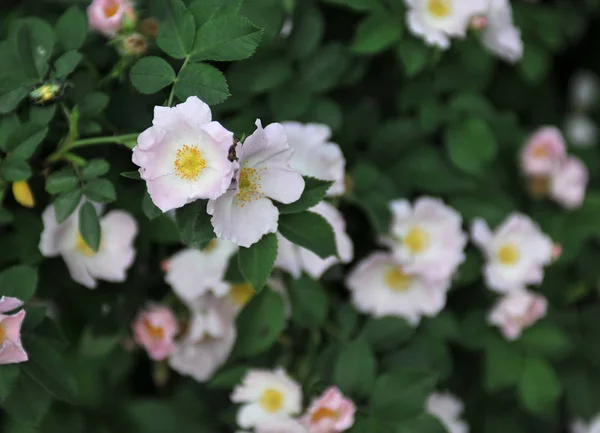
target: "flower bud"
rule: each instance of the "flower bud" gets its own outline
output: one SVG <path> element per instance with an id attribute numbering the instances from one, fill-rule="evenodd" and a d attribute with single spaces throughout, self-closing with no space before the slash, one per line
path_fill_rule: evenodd
<path id="1" fill-rule="evenodd" d="M 148 49 L 148 42 L 147 38 L 143 35 L 139 33 L 133 33 L 123 38 L 122 43 L 121 41 L 120 51 L 123 56 L 128 56 L 135 57 L 140 56 L 146 53 Z"/>

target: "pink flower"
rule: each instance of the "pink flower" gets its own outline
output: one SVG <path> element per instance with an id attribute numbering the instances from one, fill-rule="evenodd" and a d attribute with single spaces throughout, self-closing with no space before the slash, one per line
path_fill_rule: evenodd
<path id="1" fill-rule="evenodd" d="M 156 361 L 160 361 L 165 359 L 172 354 L 175 349 L 174 338 L 178 332 L 179 328 L 175 317 L 173 313 L 169 308 L 159 305 L 152 305 L 148 309 L 139 312 L 132 326 L 134 334 L 135 341 L 146 350 L 151 358 Z"/>
<path id="2" fill-rule="evenodd" d="M 2 314 L 13 310 L 22 306 L 23 304 L 19 299 L 3 296 L 0 299 L 0 365 L 5 364 L 20 363 L 28 360 L 28 356 L 22 345 L 20 336 L 21 332 L 21 328 L 26 312 L 22 310 L 15 314 L 11 315 Z"/>
<path id="3" fill-rule="evenodd" d="M 301 421 L 308 429 L 312 433 L 335 433 L 344 431 L 350 428 L 354 423 L 354 415 L 356 408 L 352 400 L 345 398 L 337 387 L 329 387 L 321 397 L 317 399 L 311 404 L 306 413 L 302 418 Z"/>
<path id="4" fill-rule="evenodd" d="M 537 131 L 530 137 L 522 151 L 521 156 L 521 163 L 522 169 L 526 175 L 546 175 L 550 174 L 554 167 L 564 159 L 566 154 L 566 147 L 564 139 L 560 131 L 554 127 L 543 127 Z"/>
<path id="5" fill-rule="evenodd" d="M 123 21 L 126 16 L 133 20 L 136 16 L 133 8 L 129 1 L 125 0 L 94 0 L 88 8 L 88 18 L 90 27 L 108 37 L 114 37 L 121 29 L 123 25 Z"/>
<path id="6" fill-rule="evenodd" d="M 525 290 L 521 290 L 504 296 L 495 306 L 492 310 L 488 318 L 489 323 L 500 328 L 501 332 L 507 340 L 512 341 L 518 339 L 521 335 L 524 329 L 529 327 L 546 315 L 547 307 L 547 301 L 544 297 Z"/>
<path id="7" fill-rule="evenodd" d="M 561 205 L 568 209 L 572 209 L 580 207 L 584 201 L 586 188 L 588 181 L 588 170 L 586 166 L 580 159 L 571 156 L 555 167 L 550 176 L 550 196 Z"/>

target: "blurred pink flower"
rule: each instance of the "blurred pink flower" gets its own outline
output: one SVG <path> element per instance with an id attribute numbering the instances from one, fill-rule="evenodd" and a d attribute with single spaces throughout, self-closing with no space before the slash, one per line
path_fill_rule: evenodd
<path id="1" fill-rule="evenodd" d="M 20 336 L 21 332 L 21 327 L 26 314 L 24 310 L 12 315 L 2 314 L 18 308 L 23 304 L 19 299 L 3 296 L 0 299 L 0 365 L 5 364 L 20 363 L 28 360 L 28 356 L 22 345 Z"/>
<path id="2" fill-rule="evenodd" d="M 530 137 L 522 151 L 521 156 L 521 164 L 523 172 L 527 175 L 549 175 L 557 164 L 558 164 L 566 157 L 566 147 L 564 139 L 561 132 L 556 127 L 542 127 Z"/>
<path id="3" fill-rule="evenodd" d="M 345 398 L 337 387 L 329 387 L 322 396 L 314 401 L 307 410 L 301 421 L 309 430 L 312 433 L 335 433 L 344 431 L 350 428 L 354 423 L 354 416 L 356 408 L 352 400 Z"/>
<path id="4" fill-rule="evenodd" d="M 518 339 L 521 335 L 524 329 L 529 327 L 546 315 L 547 307 L 547 300 L 542 296 L 526 290 L 522 290 L 504 296 L 495 306 L 492 310 L 488 318 L 489 323 L 498 327 L 506 339 L 512 341 Z"/>
<path id="5" fill-rule="evenodd" d="M 588 181 L 588 171 L 587 167 L 579 158 L 571 156 L 555 167 L 551 174 L 550 181 L 550 196 L 561 205 L 568 209 L 572 209 L 580 207 L 584 201 L 586 189 Z"/>
<path id="6" fill-rule="evenodd" d="M 151 358 L 156 361 L 160 361 L 165 359 L 172 354 L 175 349 L 174 338 L 178 332 L 179 328 L 175 317 L 172 311 L 167 307 L 159 305 L 151 305 L 150 307 L 139 312 L 132 326 L 136 343 L 143 347 Z"/>
<path id="7" fill-rule="evenodd" d="M 99 32 L 108 37 L 114 37 L 121 29 L 123 25 L 123 21 L 126 16 L 133 20 L 135 17 L 135 12 L 131 4 L 128 0 L 94 0 L 88 8 L 88 18 L 90 28 Z"/>

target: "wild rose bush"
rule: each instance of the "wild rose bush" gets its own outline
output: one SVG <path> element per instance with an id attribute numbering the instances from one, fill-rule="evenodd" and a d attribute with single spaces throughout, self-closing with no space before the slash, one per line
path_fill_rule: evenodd
<path id="1" fill-rule="evenodd" d="M 0 432 L 127 432 L 394 433 L 596 432 L 600 425 L 598 265 L 600 228 L 600 168 L 597 157 L 597 68 L 594 51 L 600 2 L 493 0 L 12 0 L 1 4 L 0 81 L 0 265 Z"/>

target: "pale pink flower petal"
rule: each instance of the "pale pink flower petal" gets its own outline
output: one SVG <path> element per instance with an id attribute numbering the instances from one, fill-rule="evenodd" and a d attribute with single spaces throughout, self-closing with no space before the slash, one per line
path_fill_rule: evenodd
<path id="1" fill-rule="evenodd" d="M 350 428 L 354 423 L 354 416 L 356 409 L 354 402 L 344 396 L 337 387 L 329 387 L 320 398 L 314 400 L 301 419 L 302 424 L 312 433 L 335 433 L 344 431 Z"/>
<path id="2" fill-rule="evenodd" d="M 449 433 L 469 433 L 469 426 L 460 417 L 463 410 L 463 403 L 456 397 L 449 393 L 439 393 L 437 392 L 430 395 L 426 402 L 426 410 L 431 414 L 440 420 L 440 421 L 446 428 Z"/>
<path id="3" fill-rule="evenodd" d="M 24 310 L 22 310 L 13 315 L 6 315 L 0 314 L 0 365 L 5 364 L 20 363 L 28 360 L 28 356 L 21 343 L 21 327 L 26 314 Z"/>
<path id="4" fill-rule="evenodd" d="M 0 297 L 0 313 L 6 313 L 16 309 L 22 306 L 23 302 L 20 300 L 16 298 L 12 297 L 11 297 L 4 296 Z"/>
<path id="5" fill-rule="evenodd" d="M 485 27 L 482 32 L 482 42 L 492 53 L 508 62 L 514 63 L 522 58 L 524 49 L 523 43 L 519 29 L 513 25 L 512 10 L 509 0 L 489 0 L 489 8 L 486 16 L 487 22 Z"/>
<path id="6" fill-rule="evenodd" d="M 90 28 L 99 32 L 108 37 L 114 37 L 120 31 L 123 26 L 123 21 L 126 16 L 131 18 L 135 17 L 135 13 L 131 3 L 127 0 L 93 0 L 87 11 L 89 24 Z"/>
<path id="7" fill-rule="evenodd" d="M 146 309 L 139 312 L 132 326 L 136 343 L 144 348 L 152 359 L 156 361 L 161 361 L 165 359 L 173 353 L 175 349 L 174 339 L 179 331 L 179 327 L 175 316 L 171 310 L 167 307 L 159 305 L 152 305 Z"/>
<path id="8" fill-rule="evenodd" d="M 549 175 L 557 164 L 559 164 L 566 156 L 566 145 L 561 131 L 554 127 L 544 127 L 537 130 L 528 140 L 521 153 L 521 164 L 523 172 L 527 175 Z"/>
<path id="9" fill-rule="evenodd" d="M 520 290 L 505 295 L 494 307 L 490 313 L 488 319 L 489 323 L 498 327 L 506 339 L 510 341 L 518 339 L 521 335 L 523 330 L 531 326 L 541 318 L 546 315 L 547 307 L 547 301 L 543 296 L 524 290 Z"/>
<path id="10" fill-rule="evenodd" d="M 585 198 L 585 194 L 588 181 L 588 171 L 587 167 L 579 158 L 571 156 L 566 159 L 553 170 L 550 177 L 551 181 L 550 196 L 565 208 L 570 209 L 581 207 Z"/>

